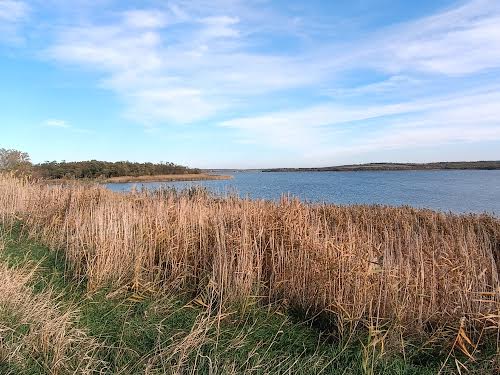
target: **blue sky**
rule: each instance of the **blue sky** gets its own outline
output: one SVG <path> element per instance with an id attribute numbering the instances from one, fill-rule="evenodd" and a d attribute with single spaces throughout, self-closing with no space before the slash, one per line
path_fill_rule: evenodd
<path id="1" fill-rule="evenodd" d="M 156 1 L 92 0 L 0 0 L 0 146 L 28 151 L 36 163 L 47 160 L 98 160 L 167 161 L 205 168 L 301 167 L 384 161 L 500 160 L 500 0 L 433 0 L 411 1 L 389 0 L 288 1 L 254 0 L 166 0 Z"/>

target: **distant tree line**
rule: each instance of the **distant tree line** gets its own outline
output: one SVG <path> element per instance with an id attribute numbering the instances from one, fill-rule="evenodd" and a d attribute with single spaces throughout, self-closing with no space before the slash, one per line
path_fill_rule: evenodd
<path id="1" fill-rule="evenodd" d="M 124 161 L 116 162 L 110 162 L 91 160 L 92 161 L 70 162 L 45 162 L 40 164 L 34 165 L 34 171 L 37 176 L 48 179 L 59 179 L 63 178 L 76 179 L 84 179 L 107 178 L 125 176 L 148 176 L 174 174 L 200 173 L 199 169 L 193 169 L 171 163 L 140 163 Z"/>
<path id="2" fill-rule="evenodd" d="M 198 169 L 194 169 L 168 162 L 152 163 L 139 163 L 126 161 L 114 162 L 99 161 L 95 160 L 75 162 L 68 162 L 64 161 L 60 162 L 55 161 L 36 164 L 32 164 L 28 154 L 17 150 L 0 148 L 0 172 L 8 172 L 25 175 L 31 175 L 38 178 L 53 179 L 85 179 L 106 178 L 126 176 L 150 176 L 174 174 L 196 174 L 202 172 Z"/>
<path id="3" fill-rule="evenodd" d="M 328 167 L 306 168 L 283 168 L 263 169 L 262 172 L 310 172 L 315 171 L 320 172 L 324 171 L 328 172 L 335 171 L 387 171 L 410 170 L 485 170 L 500 170 L 500 161 L 472 161 L 470 162 L 443 162 L 421 163 L 371 163 L 352 165 L 344 165 Z"/>

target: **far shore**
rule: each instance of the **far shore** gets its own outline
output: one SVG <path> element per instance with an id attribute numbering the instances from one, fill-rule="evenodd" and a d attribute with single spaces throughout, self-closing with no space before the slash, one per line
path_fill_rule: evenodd
<path id="1" fill-rule="evenodd" d="M 134 176 L 126 176 L 112 177 L 104 180 L 103 182 L 108 183 L 121 183 L 144 182 L 162 182 L 185 181 L 215 180 L 227 180 L 233 177 L 229 175 L 217 175 L 202 173 L 198 174 L 180 174 L 158 175 Z"/>
<path id="2" fill-rule="evenodd" d="M 496 160 L 497 161 L 481 161 L 459 162 L 443 162 L 421 163 L 373 163 L 345 165 L 326 167 L 300 168 L 279 168 L 263 169 L 262 172 L 344 172 L 367 171 L 405 171 L 428 170 L 500 170 L 500 161 Z"/>

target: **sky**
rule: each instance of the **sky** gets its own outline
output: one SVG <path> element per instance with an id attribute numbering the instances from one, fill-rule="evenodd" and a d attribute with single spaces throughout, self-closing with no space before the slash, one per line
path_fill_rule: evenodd
<path id="1" fill-rule="evenodd" d="M 500 0 L 428 0 L 412 1 L 390 0 L 156 0 L 136 1 L 114 0 L 0 0 L 0 147 L 20 149 L 29 153 L 35 163 L 55 160 L 166 161 L 202 168 L 314 167 L 369 162 L 420 162 L 500 159 Z"/>

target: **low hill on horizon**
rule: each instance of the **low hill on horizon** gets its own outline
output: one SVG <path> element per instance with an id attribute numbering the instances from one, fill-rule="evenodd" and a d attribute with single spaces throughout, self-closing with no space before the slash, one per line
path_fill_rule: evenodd
<path id="1" fill-rule="evenodd" d="M 345 165 L 325 167 L 301 168 L 274 168 L 262 169 L 263 172 L 286 172 L 309 171 L 385 171 L 416 170 L 500 170 L 500 161 L 472 161 L 470 162 L 443 162 L 421 163 L 389 163 L 385 162 Z"/>

